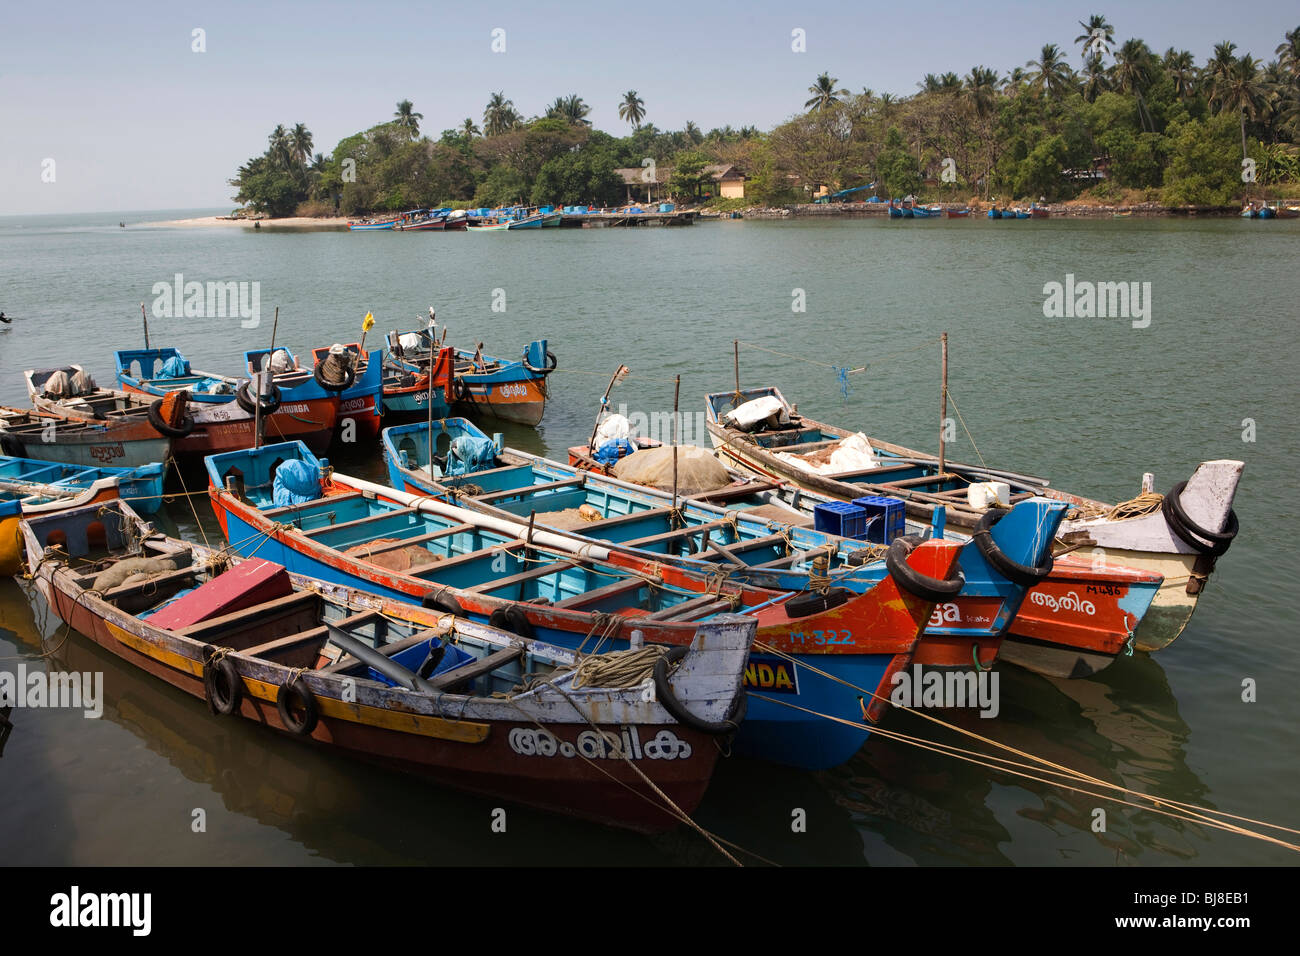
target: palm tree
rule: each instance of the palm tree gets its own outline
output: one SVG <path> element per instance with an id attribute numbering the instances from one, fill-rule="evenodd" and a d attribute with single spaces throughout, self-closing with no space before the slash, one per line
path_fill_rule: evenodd
<path id="1" fill-rule="evenodd" d="M 692 145 L 697 145 L 703 141 L 704 137 L 696 123 L 693 121 L 688 120 L 685 124 L 682 131 L 684 137 Z"/>
<path id="2" fill-rule="evenodd" d="M 1173 84 L 1176 95 L 1183 100 L 1189 99 L 1194 92 L 1196 75 L 1194 60 L 1192 52 L 1184 50 L 1178 51 L 1171 47 L 1164 55 L 1163 64 L 1165 72 Z"/>
<path id="3" fill-rule="evenodd" d="M 591 110 L 577 94 L 571 94 L 566 97 L 558 97 L 548 108 L 546 114 L 547 118 L 561 118 L 573 125 L 591 125 L 589 121 L 585 118 Z"/>
<path id="4" fill-rule="evenodd" d="M 1097 53 L 1089 57 L 1085 62 L 1083 77 L 1082 92 L 1083 98 L 1089 102 L 1095 102 L 1096 98 L 1110 87 L 1110 69 L 1104 66 L 1101 55 Z"/>
<path id="5" fill-rule="evenodd" d="M 520 121 L 520 117 L 513 105 L 512 101 L 505 98 L 503 92 L 496 92 L 491 95 L 483 116 L 483 127 L 484 135 L 489 136 L 498 135 L 509 131 L 517 126 Z"/>
<path id="6" fill-rule="evenodd" d="M 625 93 L 618 110 L 620 118 L 630 123 L 636 129 L 640 129 L 640 124 L 646 113 L 643 99 L 638 96 L 636 90 L 630 90 Z"/>
<path id="7" fill-rule="evenodd" d="M 974 66 L 965 79 L 965 95 L 977 116 L 983 118 L 991 112 L 996 98 L 998 79 L 996 71 L 980 66 Z"/>
<path id="8" fill-rule="evenodd" d="M 1056 44 L 1047 44 L 1041 49 L 1039 61 L 1027 61 L 1026 66 L 1032 68 L 1029 78 L 1030 89 L 1036 92 L 1045 92 L 1049 98 L 1058 98 L 1068 88 L 1070 80 L 1070 72 Z"/>
<path id="9" fill-rule="evenodd" d="M 1002 89 L 1009 95 L 1014 96 L 1019 90 L 1022 85 L 1026 82 L 1028 75 L 1021 67 L 1015 67 L 1003 78 L 1002 85 Z"/>
<path id="10" fill-rule="evenodd" d="M 840 97 L 849 95 L 849 91 L 843 88 L 837 89 L 838 78 L 832 78 L 825 72 L 818 76 L 813 86 L 808 87 L 808 91 L 812 94 L 811 98 L 805 102 L 804 107 L 810 111 L 815 110 L 824 110 L 838 103 Z"/>
<path id="11" fill-rule="evenodd" d="M 1290 72 L 1293 78 L 1300 78 L 1300 27 L 1284 33 L 1285 41 L 1275 49 L 1275 53 L 1279 58 L 1281 65 Z"/>
<path id="12" fill-rule="evenodd" d="M 1220 112 L 1229 111 L 1238 113 L 1240 121 L 1243 157 L 1247 157 L 1246 134 L 1245 126 L 1247 119 L 1257 120 L 1265 104 L 1265 91 L 1260 80 L 1258 62 L 1250 54 L 1232 62 L 1226 78 L 1215 88 L 1215 98 L 1220 105 Z"/>
<path id="13" fill-rule="evenodd" d="M 877 101 L 877 107 L 879 113 L 883 119 L 888 120 L 896 110 L 899 104 L 897 97 L 890 93 L 886 92 L 881 94 Z"/>
<path id="14" fill-rule="evenodd" d="M 268 138 L 270 145 L 268 154 L 277 165 L 287 169 L 290 164 L 290 141 L 289 134 L 283 124 L 278 124 Z"/>
<path id="15" fill-rule="evenodd" d="M 414 111 L 412 102 L 408 99 L 404 99 L 396 104 L 397 108 L 394 114 L 397 126 L 407 130 L 411 139 L 417 138 L 419 134 L 419 122 L 424 118 L 422 114 Z"/>
<path id="16" fill-rule="evenodd" d="M 1094 56 L 1099 57 L 1106 52 L 1110 52 L 1109 48 L 1113 38 L 1114 31 L 1103 15 L 1092 15 L 1087 22 L 1078 21 L 1084 32 L 1075 38 L 1074 42 L 1082 45 L 1081 53 L 1085 63 Z"/>
<path id="17" fill-rule="evenodd" d="M 306 165 L 308 160 L 312 156 L 313 146 L 313 136 L 303 123 L 298 123 L 289 134 L 288 139 L 289 152 L 295 161 L 300 165 Z"/>
<path id="18" fill-rule="evenodd" d="M 1216 89 L 1222 88 L 1227 81 L 1236 60 L 1234 53 L 1237 45 L 1226 41 L 1216 45 L 1212 56 L 1207 62 L 1202 75 L 1209 82 L 1211 103 L 1215 103 Z"/>
<path id="19" fill-rule="evenodd" d="M 471 118 L 466 118 L 463 122 L 460 131 L 466 141 L 472 140 L 476 135 L 480 135 L 481 131 Z"/>
<path id="20" fill-rule="evenodd" d="M 1116 88 L 1119 92 L 1133 95 L 1137 102 L 1139 118 L 1145 132 L 1150 125 L 1154 131 L 1154 123 L 1150 121 L 1150 115 L 1145 103 L 1143 93 L 1151 84 L 1153 72 L 1150 51 L 1141 39 L 1131 39 L 1126 41 L 1115 55 L 1114 75 Z"/>

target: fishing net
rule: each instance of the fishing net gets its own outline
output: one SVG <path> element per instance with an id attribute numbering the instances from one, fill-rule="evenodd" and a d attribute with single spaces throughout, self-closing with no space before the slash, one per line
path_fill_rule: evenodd
<path id="1" fill-rule="evenodd" d="M 724 466 L 707 450 L 691 445 L 681 445 L 677 447 L 677 490 L 679 494 L 689 496 L 715 491 L 731 483 L 731 478 Z M 638 451 L 620 460 L 614 469 L 614 475 L 622 480 L 666 491 L 673 490 L 674 457 L 673 452 L 674 446 L 665 445 Z"/>

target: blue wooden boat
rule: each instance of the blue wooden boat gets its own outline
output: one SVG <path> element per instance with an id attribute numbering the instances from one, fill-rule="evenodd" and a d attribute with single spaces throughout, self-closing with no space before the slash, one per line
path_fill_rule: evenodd
<path id="1" fill-rule="evenodd" d="M 622 827 L 659 832 L 681 823 L 663 801 L 689 813 L 698 805 L 721 753 L 713 728 L 739 717 L 743 706 L 742 674 L 754 636 L 754 620 L 734 615 L 697 628 L 698 642 L 688 649 L 646 649 L 637 660 L 590 660 L 579 670 L 577 653 L 432 610 L 295 575 L 261 558 L 242 559 L 156 533 L 122 502 L 27 518 L 21 528 L 35 583 L 53 613 L 84 638 L 208 704 L 216 723 L 242 718 L 323 748 L 420 774 L 446 786 Z M 119 562 L 154 572 L 143 583 L 110 583 Z M 681 659 L 670 672 L 668 656 Z"/>
<path id="2" fill-rule="evenodd" d="M 119 499 L 128 500 L 138 512 L 150 514 L 156 512 L 162 504 L 164 465 L 157 463 L 134 468 L 89 467 L 18 457 L 0 456 L 0 575 L 14 575 L 21 569 L 22 553 L 18 524 L 20 519 Z"/>
<path id="3" fill-rule="evenodd" d="M 987 213 L 987 218 L 992 219 L 999 219 L 1003 218 L 1003 212 L 995 206 L 989 209 Z"/>
<path id="4" fill-rule="evenodd" d="M 770 591 L 631 554 L 339 474 L 297 442 L 208 457 L 211 502 L 232 549 L 278 562 L 293 572 L 403 600 L 415 600 L 561 646 L 588 652 L 622 648 L 643 642 L 690 645 L 699 624 L 736 611 L 758 620 L 754 673 L 781 674 L 781 680 L 765 686 L 766 700 L 753 695 L 736 744 L 755 755 L 803 767 L 826 768 L 844 761 L 859 748 L 869 727 L 863 722 L 864 696 L 869 720 L 881 716 L 892 687 L 890 675 L 908 666 L 935 602 L 900 587 L 895 572 L 863 594 L 837 590 L 823 595 Z M 915 546 L 901 540 L 891 547 L 891 569 L 906 566 L 906 578 L 950 591 L 959 545 L 930 540 Z"/>
<path id="5" fill-rule="evenodd" d="M 891 202 L 888 208 L 888 214 L 890 219 L 900 219 L 904 218 L 903 211 L 895 204 Z"/>
<path id="6" fill-rule="evenodd" d="M 536 340 L 527 346 L 518 360 L 510 360 L 483 353 L 481 347 L 473 350 L 458 348 L 452 350 L 454 365 L 445 384 L 440 386 L 441 376 L 436 368 L 434 377 L 435 417 L 443 417 L 452 410 L 483 415 L 532 427 L 541 422 L 549 394 L 548 377 L 558 363 L 546 340 Z M 427 328 L 411 332 L 389 334 L 385 363 L 384 405 L 390 411 L 401 413 L 420 412 L 427 415 L 428 371 L 432 352 Z M 412 335 L 418 337 L 418 343 L 408 348 L 394 347 L 396 343 Z"/>
<path id="7" fill-rule="evenodd" d="M 801 591 L 811 587 L 814 558 L 827 556 L 827 565 L 816 572 L 830 575 L 835 585 L 863 594 L 890 573 L 883 558 L 885 547 L 866 542 L 867 527 L 856 540 L 814 530 L 805 514 L 789 507 L 733 498 L 728 507 L 685 499 L 673 512 L 671 494 L 502 447 L 500 435 L 490 439 L 464 418 L 435 422 L 432 442 L 424 423 L 383 429 L 384 454 L 391 486 L 413 494 L 434 496 L 508 519 L 527 520 L 583 539 L 637 552 L 650 560 L 672 560 L 700 570 L 727 570 L 732 578 L 769 589 Z M 1026 579 L 1010 580 L 990 562 L 1033 568 L 1050 567 L 1052 540 L 1069 505 L 1040 498 L 1020 502 L 1005 515 L 990 516 L 988 534 L 952 538 L 963 546 L 959 565 L 966 585 L 930 619 L 916 661 L 929 666 L 971 667 L 972 660 L 991 665 L 1002 638 L 1023 601 L 1029 583 Z M 430 470 L 428 452 L 436 456 Z"/>

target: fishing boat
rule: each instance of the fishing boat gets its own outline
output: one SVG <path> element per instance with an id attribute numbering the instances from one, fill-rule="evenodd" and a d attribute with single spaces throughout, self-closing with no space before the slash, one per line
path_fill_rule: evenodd
<path id="1" fill-rule="evenodd" d="M 971 214 L 971 209 L 967 207 L 968 208 L 954 209 L 948 208 L 945 212 L 945 216 L 950 219 L 955 218 L 968 218 Z"/>
<path id="2" fill-rule="evenodd" d="M 1040 206 L 1036 203 L 1032 203 L 1028 211 L 1031 217 L 1036 219 L 1047 218 L 1050 216 L 1050 211 L 1044 207 Z"/>
<path id="3" fill-rule="evenodd" d="M 547 376 L 557 368 L 557 361 L 546 340 L 537 340 L 527 346 L 520 359 L 512 361 L 483 353 L 481 344 L 475 350 L 455 349 L 450 381 L 442 388 L 444 402 L 449 408 L 534 427 L 541 422 L 548 396 Z M 430 333 L 425 327 L 408 333 L 389 333 L 385 374 L 389 382 L 384 391 L 384 404 L 396 411 L 408 412 L 425 407 L 416 396 L 417 383 L 423 383 L 426 402 L 428 387 L 427 372 L 432 351 Z M 435 396 L 440 372 L 435 368 Z"/>
<path id="4" fill-rule="evenodd" d="M 1274 208 L 1276 218 L 1283 219 L 1291 219 L 1300 218 L 1300 207 L 1287 206 L 1285 207 L 1280 204 L 1276 204 Z"/>
<path id="5" fill-rule="evenodd" d="M 338 402 L 338 418 L 335 432 L 347 442 L 372 443 L 379 435 L 383 396 L 383 350 L 372 350 L 365 354 L 361 343 L 347 343 L 313 349 L 312 355 L 318 383 L 334 391 L 340 383 L 349 382 L 341 391 L 335 391 Z"/>
<path id="6" fill-rule="evenodd" d="M 721 506 L 696 500 L 675 500 L 669 491 L 630 483 L 501 446 L 463 418 L 434 422 L 432 439 L 425 423 L 384 428 L 383 444 L 390 485 L 412 494 L 436 497 L 509 520 L 526 520 L 576 538 L 634 552 L 649 560 L 674 560 L 687 567 L 726 570 L 732 578 L 773 590 L 803 591 L 812 588 L 818 575 L 829 576 L 836 585 L 862 594 L 890 573 L 885 558 L 888 540 L 864 526 L 854 539 L 816 530 L 805 513 L 769 498 L 761 505 L 756 495 Z M 958 593 L 936 606 L 914 657 L 914 664 L 965 669 L 993 664 L 1002 637 L 1024 598 L 1027 582 L 1010 580 L 990 562 L 1035 568 L 1050 560 L 1051 543 L 1067 505 L 1042 498 L 1021 502 L 978 537 L 963 539 L 959 564 L 965 584 Z"/>
<path id="7" fill-rule="evenodd" d="M 542 228 L 556 228 L 561 226 L 563 221 L 563 214 L 559 212 L 543 213 L 542 222 Z"/>
<path id="8" fill-rule="evenodd" d="M 891 202 L 888 207 L 888 215 L 890 219 L 900 219 L 904 218 L 904 213 L 902 208 L 894 202 Z"/>
<path id="9" fill-rule="evenodd" d="M 937 218 L 939 213 L 927 207 L 917 205 L 912 208 L 912 218 L 920 219 L 933 218 Z"/>
<path id="10" fill-rule="evenodd" d="M 904 589 L 893 574 L 862 595 L 840 590 L 794 594 L 763 589 L 591 544 L 334 472 L 297 442 L 208 458 L 211 504 L 233 550 L 277 561 L 293 571 L 400 600 L 419 600 L 447 611 L 580 651 L 622 649 L 645 642 L 689 646 L 699 624 L 734 610 L 758 620 L 756 654 L 749 663 L 781 677 L 765 698 L 753 698 L 736 741 L 737 748 L 763 758 L 816 770 L 840 764 L 860 748 L 869 724 L 883 714 L 892 687 L 891 676 L 908 665 L 935 602 Z M 892 566 L 907 564 L 906 579 L 949 594 L 961 586 L 952 573 L 961 548 L 948 542 L 899 542 L 891 546 Z"/>
<path id="11" fill-rule="evenodd" d="M 1015 207 L 1012 211 L 1012 217 L 1019 220 L 1029 219 L 1032 218 L 1032 214 L 1030 210 Z M 1005 212 L 1003 218 L 1009 218 Z"/>
<path id="12" fill-rule="evenodd" d="M 89 390 L 66 387 L 68 382 L 87 381 L 77 377 L 83 371 L 78 364 L 51 369 L 27 370 L 24 375 L 32 405 L 39 410 L 92 422 L 123 421 L 147 422 L 160 432 L 172 438 L 171 454 L 179 460 L 188 462 L 209 454 L 256 445 L 256 416 L 235 402 L 199 405 L 189 402 L 189 391 L 174 391 L 159 399 L 145 393 L 100 387 L 92 382 Z M 326 432 L 308 443 L 328 444 L 331 432 Z"/>
<path id="13" fill-rule="evenodd" d="M 159 433 L 148 421 L 126 419 L 95 422 L 45 409 L 22 409 L 0 406 L 0 453 L 15 457 L 23 457 L 87 467 L 105 466 L 135 468 L 169 460 L 172 439 Z"/>
<path id="14" fill-rule="evenodd" d="M 445 786 L 650 833 L 669 829 L 681 821 L 662 797 L 689 814 L 701 800 L 720 754 L 713 732 L 741 720 L 744 696 L 739 684 L 755 628 L 754 620 L 728 614 L 697 628 L 689 649 L 650 645 L 620 657 L 586 656 L 440 612 L 289 574 L 284 567 L 258 557 L 231 562 L 222 554 L 155 533 L 121 501 L 28 519 L 22 529 L 35 583 L 53 611 L 70 626 L 123 660 L 207 702 L 215 720 L 238 716 L 338 752 L 431 777 Z"/>
<path id="15" fill-rule="evenodd" d="M 136 468 L 85 467 L 32 459 L 0 456 L 0 576 L 18 574 L 22 567 L 22 540 L 18 525 L 20 519 L 120 499 L 130 500 L 140 513 L 154 513 L 162 506 L 164 464 L 157 463 Z"/>
<path id="16" fill-rule="evenodd" d="M 1006 492 L 1006 505 L 1037 495 L 1073 505 L 1057 535 L 1065 547 L 1090 555 L 1100 563 L 1159 573 L 1165 580 L 1134 634 L 1136 649 L 1153 652 L 1170 644 L 1186 626 L 1210 573 L 1237 533 L 1238 521 L 1231 507 L 1245 463 L 1228 459 L 1202 462 L 1188 480 L 1177 482 L 1163 497 L 1146 488 L 1135 500 L 1114 505 L 1048 487 L 1048 479 L 945 460 L 941 472 L 937 457 L 800 416 L 775 387 L 713 393 L 706 397 L 706 428 L 721 459 L 728 465 L 770 480 L 787 482 L 836 499 L 850 501 L 864 495 L 886 495 L 902 499 L 911 518 L 930 523 L 935 508 L 944 507 L 947 521 L 958 529 L 973 533 L 991 504 L 990 491 Z"/>
<path id="17" fill-rule="evenodd" d="M 433 402 L 432 417 L 438 419 L 449 415 L 448 387 L 453 377 L 456 350 L 446 347 L 439 348 L 432 375 L 432 384 L 428 373 L 429 334 L 407 333 L 400 336 L 394 332 L 390 334 L 384 360 L 382 402 L 384 413 L 406 417 L 412 414 L 429 415 L 429 402 Z M 409 342 L 409 348 L 402 345 L 401 340 Z"/>
<path id="18" fill-rule="evenodd" d="M 1067 552 L 1053 556 L 1051 573 L 1040 581 L 1024 578 L 1029 590 L 1001 641 L 998 658 L 1051 677 L 1076 678 L 1093 674 L 1134 650 L 1134 633 L 1164 581 L 1163 574 L 1096 560 L 1085 560 Z M 813 521 L 818 505 L 839 500 L 787 482 L 760 477 L 734 469 L 727 470 L 732 482 L 714 491 L 693 495 L 691 500 L 729 509 L 752 509 L 782 518 L 791 513 L 802 514 L 806 523 Z M 950 640 L 937 644 L 930 639 L 930 628 L 917 654 L 932 662 L 941 656 L 955 661 L 959 650 L 963 665 L 971 659 L 965 643 Z M 602 460 L 595 460 L 586 444 L 568 449 L 569 466 L 601 475 L 613 475 L 614 468 Z M 907 534 L 930 535 L 942 512 L 946 526 L 946 506 L 939 506 L 926 522 L 905 518 Z M 971 533 L 947 528 L 944 537 L 964 542 Z M 637 436 L 633 441 L 635 447 L 656 447 L 660 443 Z M 1027 572 L 1009 565 L 999 573 L 1020 577 Z M 1021 562 L 1025 569 L 1039 566 L 1039 558 L 1027 558 Z M 978 650 L 979 659 L 984 662 L 990 645 L 985 640 Z M 945 608 L 943 612 L 951 618 L 955 609 Z"/>
<path id="19" fill-rule="evenodd" d="M 212 440 L 244 447 L 257 443 L 244 441 L 251 434 L 248 416 L 257 416 L 260 403 L 265 438 L 275 441 L 300 439 L 319 452 L 327 449 L 339 418 L 338 383 L 322 382 L 321 368 L 302 369 L 293 353 L 282 347 L 245 351 L 245 377 L 241 378 L 193 370 L 185 357 L 176 348 L 166 347 L 153 349 L 115 351 L 116 377 L 123 390 L 161 397 L 184 390 L 188 402 L 203 414 L 211 406 L 228 408 L 228 416 L 213 416 L 219 431 Z M 255 396 L 251 377 L 259 372 L 268 355 L 271 377 L 262 397 Z"/>
<path id="20" fill-rule="evenodd" d="M 986 215 L 990 219 L 998 219 L 1007 218 L 1003 210 L 999 209 L 996 205 L 991 206 Z"/>
<path id="21" fill-rule="evenodd" d="M 391 216 L 387 218 L 375 219 L 364 219 L 356 221 L 348 221 L 347 225 L 350 231 L 362 231 L 391 230 L 395 228 L 399 218 L 395 216 Z"/>
<path id="22" fill-rule="evenodd" d="M 1133 212 L 1130 208 L 1125 210 L 1122 210 L 1112 213 L 1113 218 L 1121 219 L 1132 218 L 1133 216 Z"/>
<path id="23" fill-rule="evenodd" d="M 470 232 L 483 233 L 492 233 L 509 231 L 511 225 L 509 221 L 502 221 L 493 223 L 481 221 L 476 221 L 469 223 L 473 228 L 469 229 Z"/>

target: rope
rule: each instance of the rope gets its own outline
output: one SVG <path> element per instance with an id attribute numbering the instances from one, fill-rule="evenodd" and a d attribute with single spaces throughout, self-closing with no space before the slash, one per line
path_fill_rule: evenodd
<path id="1" fill-rule="evenodd" d="M 799 660 L 763 642 L 756 641 L 753 648 L 785 659 L 805 668 L 810 672 L 859 692 L 865 696 L 890 704 L 896 709 L 906 711 L 949 730 L 1025 759 L 1046 768 L 1043 772 L 1049 772 L 1165 805 L 1183 808 L 1199 816 L 1214 814 L 1285 832 L 1300 834 L 1299 830 L 1251 818 L 1202 807 L 1190 803 L 1150 795 L 1099 779 L 976 733 L 924 711 L 896 704 L 891 700 L 820 669 L 807 663 L 807 657 Z M 784 705 L 851 726 L 869 729 L 859 723 L 805 709 L 784 701 L 776 701 Z M 1005 762 L 1020 766 L 1029 766 L 992 755 L 980 754 L 988 759 Z M 885 730 L 878 725 L 870 730 L 888 737 L 899 732 Z M 926 746 L 945 747 L 960 751 L 961 748 L 931 742 Z M 1206 817 L 1207 822 L 1225 829 L 1229 826 Z M 751 691 L 751 696 L 761 696 Z M 1139 807 L 1143 809 L 1156 809 L 1151 807 Z M 1272 840 L 1261 835 L 1261 839 Z"/>
<path id="2" fill-rule="evenodd" d="M 191 512 L 203 538 L 205 547 L 212 549 L 193 503 L 192 498 L 185 484 L 179 465 L 174 457 L 170 457 L 168 461 L 172 466 L 182 487 L 185 499 L 190 506 Z"/>
<path id="3" fill-rule="evenodd" d="M 730 862 L 737 867 L 743 866 L 735 857 L 724 849 L 713 835 L 697 823 L 643 772 L 623 749 L 620 741 L 600 729 L 592 720 L 563 689 L 549 682 L 544 682 L 567 700 L 579 715 L 595 732 L 612 745 L 613 749 L 655 794 L 662 801 L 664 809 L 681 822 L 690 826 L 702 836 Z M 578 756 L 591 766 L 635 793 L 639 792 L 616 778 L 592 759 L 579 752 Z M 530 714 L 525 711 L 512 697 L 508 702 L 541 730 L 546 731 L 545 727 Z M 652 802 L 648 796 L 641 794 L 648 802 Z"/>
<path id="4" fill-rule="evenodd" d="M 831 366 L 836 374 L 838 382 L 842 395 L 844 401 L 847 402 L 851 391 L 848 377 L 850 369 L 843 367 Z"/>
<path id="5" fill-rule="evenodd" d="M 964 420 L 949 387 L 946 392 L 948 398 L 951 402 L 965 433 L 981 462 L 981 466 L 987 469 L 987 465 L 972 436 Z"/>
<path id="6" fill-rule="evenodd" d="M 1163 493 L 1145 492 L 1136 497 L 1109 507 L 1102 505 L 1080 505 L 1070 511 L 1067 516 L 1071 520 L 1089 519 L 1103 516 L 1111 520 L 1121 520 L 1144 516 L 1160 510 L 1164 497 Z"/>
<path id="7" fill-rule="evenodd" d="M 572 686 L 575 690 L 590 687 L 625 689 L 639 686 L 652 676 L 656 663 L 667 649 L 665 645 L 648 645 L 639 649 L 630 649 L 585 657 L 575 666 Z"/>
<path id="8" fill-rule="evenodd" d="M 1138 809 L 1247 836 L 1300 852 L 1300 846 L 1207 816 L 1193 805 L 1164 799 L 1100 780 L 1067 768 L 1039 772 L 1093 784 L 1150 801 L 1155 805 L 1138 803 L 1009 768 L 1029 766 L 1008 759 L 923 739 L 877 726 L 870 729 L 870 733 L 945 755 L 993 770 Z M 867 732 L 867 727 L 861 723 L 807 709 L 794 704 L 751 692 L 758 699 L 785 706 Z M 1232 819 L 1240 819 L 1284 832 L 1300 833 L 1294 829 L 1212 810 L 1207 810 Z M 1163 809 L 1165 805 L 1186 808 L 1180 812 Z"/>
<path id="9" fill-rule="evenodd" d="M 350 363 L 347 357 L 347 353 L 336 354 L 331 352 L 320 362 L 320 376 L 332 385 L 339 385 L 345 381 L 350 367 Z"/>

